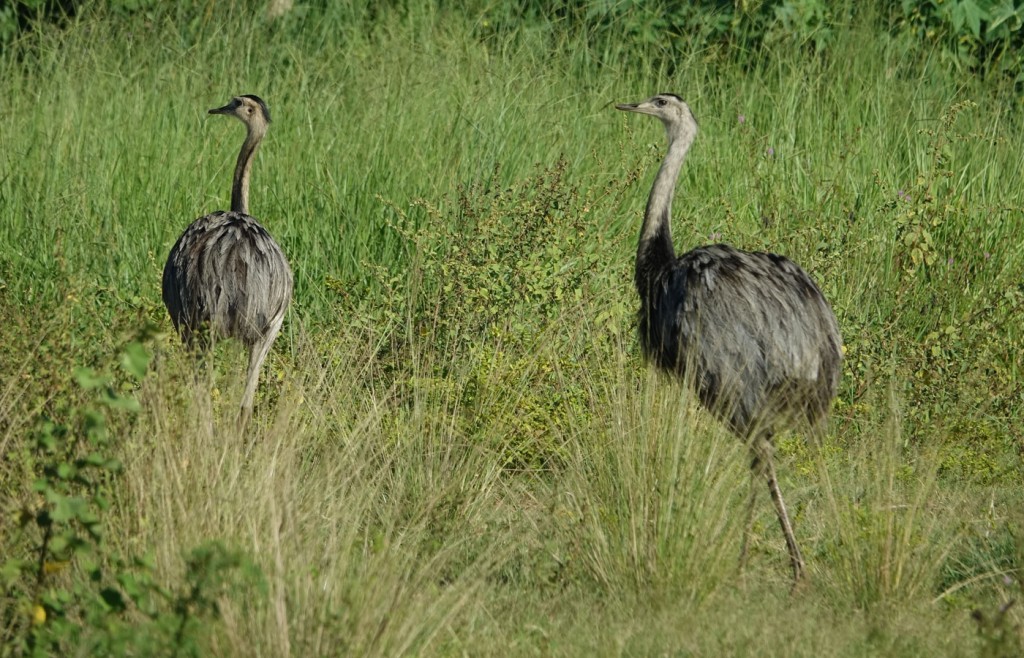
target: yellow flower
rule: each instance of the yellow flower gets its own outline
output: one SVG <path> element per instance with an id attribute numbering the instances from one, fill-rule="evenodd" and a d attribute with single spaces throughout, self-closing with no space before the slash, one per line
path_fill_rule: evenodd
<path id="1" fill-rule="evenodd" d="M 42 625 L 46 620 L 46 612 L 44 608 L 40 604 L 35 604 L 33 608 L 32 621 L 33 625 Z"/>

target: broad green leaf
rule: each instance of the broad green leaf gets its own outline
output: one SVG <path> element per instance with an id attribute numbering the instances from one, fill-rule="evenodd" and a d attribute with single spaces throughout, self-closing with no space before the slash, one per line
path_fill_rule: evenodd
<path id="1" fill-rule="evenodd" d="M 144 345 L 138 342 L 133 342 L 126 346 L 121 360 L 121 364 L 128 373 L 139 379 L 144 378 L 151 360 L 151 355 Z"/>
<path id="2" fill-rule="evenodd" d="M 131 396 L 124 396 L 112 393 L 103 396 L 103 401 L 109 408 L 123 410 L 131 412 L 137 412 L 141 410 L 141 406 L 137 400 Z"/>
<path id="3" fill-rule="evenodd" d="M 109 376 L 96 373 L 93 369 L 84 367 L 75 367 L 73 371 L 74 377 L 78 385 L 87 390 L 95 389 L 105 385 L 111 380 Z"/>
<path id="4" fill-rule="evenodd" d="M 78 497 L 62 497 L 56 503 L 51 515 L 54 520 L 58 522 L 64 522 L 81 518 L 83 514 L 88 514 L 86 501 Z"/>
<path id="5" fill-rule="evenodd" d="M 962 0 L 960 6 L 964 20 L 975 38 L 980 40 L 981 28 L 981 21 L 989 18 L 988 14 L 985 10 L 978 6 L 974 0 Z"/>

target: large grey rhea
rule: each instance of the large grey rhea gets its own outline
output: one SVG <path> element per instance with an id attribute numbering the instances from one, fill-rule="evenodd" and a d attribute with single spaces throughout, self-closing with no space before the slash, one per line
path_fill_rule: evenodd
<path id="1" fill-rule="evenodd" d="M 223 107 L 212 109 L 208 113 L 234 116 L 245 124 L 247 133 L 238 157 L 233 180 L 230 211 L 217 211 L 197 219 L 184 231 L 171 250 L 163 272 L 162 297 L 174 325 L 186 344 L 192 346 L 202 343 L 208 334 L 236 338 L 249 349 L 249 362 L 239 419 L 243 427 L 251 417 L 254 396 L 262 365 L 281 327 L 293 291 L 293 276 L 283 252 L 271 236 L 248 212 L 249 178 L 254 155 L 269 126 L 270 114 L 264 101 L 253 94 L 234 98 Z"/>
<path id="2" fill-rule="evenodd" d="M 723 244 L 700 247 L 676 257 L 670 233 L 671 202 L 682 163 L 699 130 L 688 105 L 675 94 L 660 94 L 642 102 L 616 105 L 617 109 L 656 116 L 665 125 L 669 149 L 655 179 L 645 211 L 636 255 L 635 282 L 640 299 L 639 336 L 644 355 L 661 369 L 693 382 L 702 404 L 724 421 L 735 434 L 748 443 L 752 453 L 751 487 L 741 559 L 745 557 L 756 493 L 754 478 L 765 477 L 787 545 L 795 582 L 802 578 L 805 567 L 777 481 L 772 459 L 772 435 L 782 423 L 801 423 L 811 430 L 821 430 L 837 390 L 841 369 L 841 337 L 835 315 L 815 283 L 798 265 L 777 254 L 742 251 Z"/>

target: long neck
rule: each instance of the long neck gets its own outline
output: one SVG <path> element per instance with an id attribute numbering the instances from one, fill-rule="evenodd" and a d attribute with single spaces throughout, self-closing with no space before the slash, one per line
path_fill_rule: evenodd
<path id="1" fill-rule="evenodd" d="M 655 276 L 675 258 L 670 229 L 671 205 L 679 173 L 695 134 L 687 133 L 674 135 L 670 133 L 668 151 L 655 179 L 648 201 L 638 243 L 636 262 L 636 285 L 641 295 L 646 295 Z"/>
<path id="2" fill-rule="evenodd" d="M 231 199 L 231 211 L 248 214 L 249 181 L 251 168 L 255 153 L 266 131 L 255 126 L 249 126 L 246 138 L 239 153 L 234 174 Z"/>

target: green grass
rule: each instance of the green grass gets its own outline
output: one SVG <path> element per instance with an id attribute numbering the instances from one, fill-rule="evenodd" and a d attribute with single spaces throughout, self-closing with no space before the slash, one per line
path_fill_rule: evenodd
<path id="1" fill-rule="evenodd" d="M 32 486 L 61 455 L 34 447 L 43 418 L 76 428 L 97 394 L 72 384 L 75 365 L 112 373 L 114 390 L 140 401 L 138 413 L 108 416 L 112 453 L 125 467 L 99 485 L 112 504 L 102 512 L 104 579 L 131 570 L 117 561 L 150 555 L 146 573 L 169 592 L 186 592 L 188 551 L 216 540 L 252 558 L 266 586 L 225 585 L 203 624 L 188 629 L 200 655 L 1011 655 L 1024 644 L 1022 607 L 999 608 L 1022 595 L 1024 346 L 1024 162 L 1020 100 L 999 86 L 946 71 L 938 54 L 910 50 L 862 22 L 840 28 L 825 56 L 780 46 L 754 55 L 695 48 L 666 67 L 651 49 L 611 46 L 554 18 L 533 17 L 497 28 L 494 7 L 457 11 L 432 3 L 399 11 L 351 2 L 328 10 L 302 5 L 275 24 L 236 5 L 123 16 L 88 11 L 64 30 L 32 32 L 0 56 L 0 489 L 4 502 L 0 555 L 37 561 L 41 537 L 23 519 L 48 505 Z M 680 180 L 673 225 L 679 250 L 714 239 L 787 254 L 811 272 L 837 311 L 847 347 L 844 377 L 827 439 L 813 448 L 797 436 L 780 441 L 778 470 L 811 577 L 790 594 L 785 548 L 766 494 L 761 492 L 747 569 L 736 573 L 749 475 L 745 450 L 676 384 L 648 370 L 639 357 L 633 326 L 632 256 L 643 204 L 664 146 L 661 127 L 610 107 L 662 91 L 678 92 L 690 102 L 702 129 Z M 250 206 L 287 253 L 296 277 L 295 301 L 263 374 L 251 436 L 233 430 L 244 360 L 237 344 L 218 344 L 211 367 L 195 377 L 160 304 L 160 272 L 170 246 L 192 219 L 226 205 L 241 126 L 205 112 L 241 92 L 261 95 L 274 120 L 255 163 Z M 107 627 L 91 623 L 85 602 L 30 628 L 37 589 L 4 570 L 0 615 L 6 657 L 34 630 L 69 644 L 57 620 L 84 627 L 83 655 Z M 156 648 L 173 596 L 151 618 L 139 604 L 116 614 L 140 648 Z M 96 590 L 84 560 L 71 560 L 43 579 L 45 592 Z M 123 374 L 120 353 L 137 340 L 156 355 L 141 383 Z"/>

